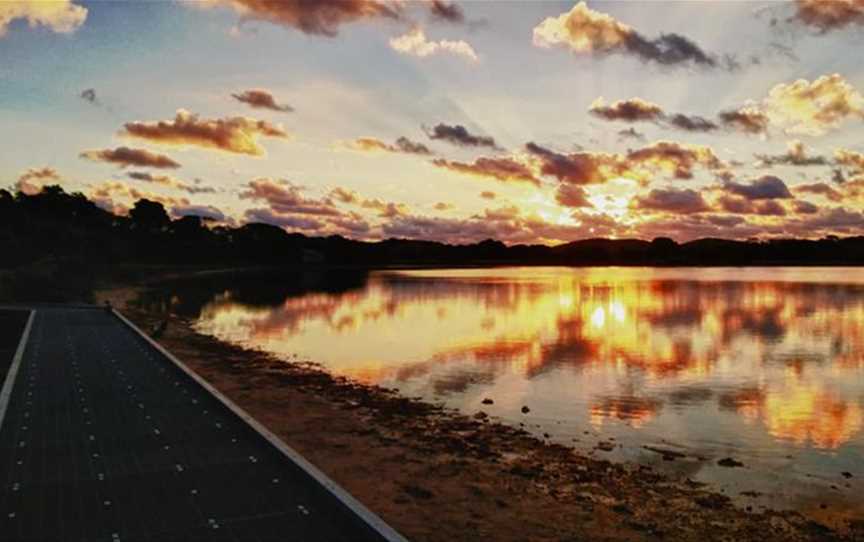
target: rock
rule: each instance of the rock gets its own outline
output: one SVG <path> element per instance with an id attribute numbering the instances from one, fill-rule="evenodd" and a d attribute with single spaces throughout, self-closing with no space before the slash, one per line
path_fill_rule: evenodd
<path id="1" fill-rule="evenodd" d="M 732 468 L 737 467 L 743 467 L 744 464 L 730 457 L 726 457 L 718 461 L 717 464 L 720 466 Z"/>
<path id="2" fill-rule="evenodd" d="M 488 418 L 488 414 L 482 411 L 478 411 L 474 416 L 474 419 L 480 420 L 484 420 Z"/>
<path id="3" fill-rule="evenodd" d="M 530 412 L 530 408 L 528 406 L 524 406 L 521 408 L 521 412 L 524 414 L 526 414 Z"/>
<path id="4" fill-rule="evenodd" d="M 846 471 L 845 471 L 840 474 L 845 478 L 852 478 L 853 476 L 850 472 Z"/>
<path id="5" fill-rule="evenodd" d="M 482 404 L 489 405 L 494 404 L 494 401 L 490 398 L 485 398 L 482 400 Z"/>
<path id="6" fill-rule="evenodd" d="M 718 509 L 728 506 L 730 499 L 725 496 L 717 494 L 709 494 L 695 499 L 696 504 L 705 508 Z"/>
<path id="7" fill-rule="evenodd" d="M 427 500 L 432 498 L 434 495 L 432 492 L 420 486 L 412 484 L 407 484 L 402 486 L 403 491 L 414 498 L 425 499 Z"/>
<path id="8" fill-rule="evenodd" d="M 609 442 L 601 441 L 596 445 L 596 449 L 597 449 L 608 452 L 613 450 L 615 446 L 613 443 Z"/>

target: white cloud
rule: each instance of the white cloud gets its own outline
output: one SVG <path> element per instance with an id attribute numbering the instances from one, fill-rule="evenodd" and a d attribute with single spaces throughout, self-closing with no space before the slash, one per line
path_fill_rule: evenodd
<path id="1" fill-rule="evenodd" d="M 430 41 L 421 27 L 415 26 L 404 35 L 389 39 L 390 46 L 395 50 L 402 53 L 420 57 L 425 57 L 441 53 L 449 53 L 465 57 L 473 61 L 478 61 L 479 58 L 472 46 L 464 40 L 453 41 L 449 40 Z"/>

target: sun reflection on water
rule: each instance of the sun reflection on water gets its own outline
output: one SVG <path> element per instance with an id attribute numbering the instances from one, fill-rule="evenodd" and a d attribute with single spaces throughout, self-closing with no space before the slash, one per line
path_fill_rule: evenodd
<path id="1" fill-rule="evenodd" d="M 754 280 L 742 281 L 740 270 L 583 269 L 515 269 L 385 272 L 373 273 L 365 287 L 338 293 L 310 293 L 286 298 L 277 306 L 257 307 L 234 299 L 231 293 L 215 298 L 201 310 L 198 327 L 208 333 L 283 354 L 296 354 L 325 364 L 333 371 L 369 382 L 395 386 L 434 397 L 473 397 L 493 394 L 501 400 L 535 394 L 552 405 L 547 415 L 569 421 L 581 420 L 597 429 L 616 422 L 635 429 L 680 430 L 682 412 L 694 413 L 729 439 L 743 438 L 734 431 L 754 430 L 782 444 L 833 450 L 861 437 L 864 362 L 864 284 L 848 284 L 848 274 L 840 270 L 757 270 L 746 275 Z M 741 426 L 719 426 L 715 413 L 735 414 Z"/>

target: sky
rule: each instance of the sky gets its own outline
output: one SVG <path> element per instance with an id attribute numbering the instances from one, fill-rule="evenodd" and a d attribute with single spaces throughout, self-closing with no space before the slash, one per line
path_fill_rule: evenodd
<path id="1" fill-rule="evenodd" d="M 559 243 L 585 238 L 765 238 L 864 235 L 864 64 L 864 0 L 583 2 L 430 0 L 231 0 L 167 1 L 4 0 L 0 5 L 0 187 L 31 193 L 50 183 L 84 194 L 102 207 L 122 215 L 142 197 L 162 203 L 172 216 L 198 215 L 220 224 L 268 223 L 309 235 L 339 235 L 368 241 L 394 237 L 464 243 L 493 238 L 509 243 Z"/>

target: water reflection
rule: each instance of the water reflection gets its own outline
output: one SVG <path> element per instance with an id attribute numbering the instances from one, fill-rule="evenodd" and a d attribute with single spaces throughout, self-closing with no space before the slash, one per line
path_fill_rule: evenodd
<path id="1" fill-rule="evenodd" d="M 696 457 L 715 458 L 734 453 L 753 469 L 737 479 L 745 486 L 758 478 L 784 480 L 791 476 L 834 476 L 864 456 L 864 280 L 850 269 L 616 269 L 511 268 L 499 269 L 354 272 L 284 275 L 243 280 L 233 277 L 169 283 L 141 301 L 161 305 L 195 318 L 199 329 L 227 340 L 321 362 L 337 373 L 402 390 L 472 412 L 481 409 L 512 422 L 530 421 L 529 427 L 570 440 L 588 431 L 641 449 L 644 444 L 672 443 Z M 713 459 L 693 468 L 704 479 L 712 479 Z M 612 453 L 639 460 L 645 459 L 625 447 Z M 525 404 L 531 404 L 531 420 L 520 412 Z M 494 397 L 494 406 L 480 404 L 485 397 Z"/>
<path id="2" fill-rule="evenodd" d="M 847 270 L 735 270 L 581 269 L 519 269 L 391 272 L 283 276 L 276 280 L 198 284 L 195 293 L 177 283 L 166 287 L 161 301 L 197 318 L 201 331 L 284 354 L 295 354 L 322 362 L 341 374 L 459 403 L 471 401 L 462 395 L 494 394 L 500 398 L 542 393 L 553 408 L 546 416 L 574 419 L 574 405 L 591 425 L 599 428 L 609 421 L 641 429 L 662 415 L 697 409 L 704 417 L 716 412 L 735 413 L 742 424 L 758 424 L 775 440 L 823 449 L 835 449 L 861 435 L 862 359 L 864 352 L 864 285 L 850 282 Z"/>

